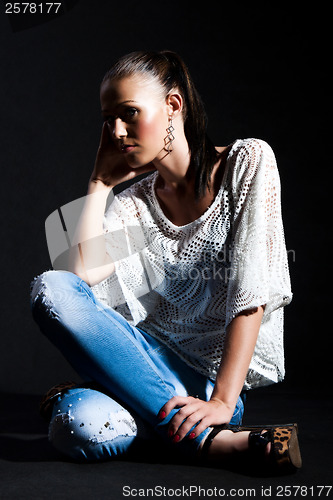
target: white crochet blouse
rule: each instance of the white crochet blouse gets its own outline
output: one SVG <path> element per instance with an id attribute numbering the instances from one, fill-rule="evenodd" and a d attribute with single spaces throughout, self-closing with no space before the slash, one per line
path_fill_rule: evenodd
<path id="1" fill-rule="evenodd" d="M 120 313 L 132 324 L 159 339 L 197 371 L 214 380 L 222 358 L 226 327 L 239 312 L 258 306 L 266 305 L 263 319 L 244 389 L 270 384 L 282 380 L 284 375 L 283 332 L 283 307 L 292 299 L 280 205 L 280 181 L 273 152 L 266 142 L 255 139 L 235 140 L 228 154 L 224 176 L 217 196 L 203 215 L 196 220 L 183 226 L 176 226 L 165 216 L 156 197 L 154 188 L 158 173 L 153 173 L 116 196 L 105 215 L 104 226 L 107 250 L 116 265 L 116 273 L 92 288 L 97 298 Z"/>

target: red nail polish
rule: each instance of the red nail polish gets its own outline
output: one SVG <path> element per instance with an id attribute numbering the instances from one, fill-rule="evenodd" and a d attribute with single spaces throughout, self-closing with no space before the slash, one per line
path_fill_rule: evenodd
<path id="1" fill-rule="evenodd" d="M 161 411 L 159 414 L 159 418 L 162 419 L 164 419 L 166 415 L 166 412 L 165 411 Z"/>
<path id="2" fill-rule="evenodd" d="M 191 432 L 189 436 L 189 439 L 194 439 L 196 435 L 195 432 Z"/>
<path id="3" fill-rule="evenodd" d="M 176 434 L 173 439 L 173 442 L 177 443 L 180 439 L 180 436 Z"/>
<path id="4" fill-rule="evenodd" d="M 170 429 L 168 432 L 168 436 L 171 438 L 173 435 L 174 434 L 172 430 Z"/>

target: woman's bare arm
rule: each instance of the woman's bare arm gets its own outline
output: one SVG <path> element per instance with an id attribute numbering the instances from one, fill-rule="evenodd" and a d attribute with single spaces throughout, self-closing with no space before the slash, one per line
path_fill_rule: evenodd
<path id="1" fill-rule="evenodd" d="M 106 206 L 107 198 L 113 186 L 107 186 L 101 181 L 89 181 L 88 190 L 84 205 L 75 233 L 72 244 L 69 261 L 69 270 L 77 275 L 85 281 L 88 285 L 92 286 L 103 280 L 114 272 L 114 264 L 107 252 L 103 230 L 103 218 Z"/>
<path id="2" fill-rule="evenodd" d="M 69 270 L 79 276 L 91 286 L 100 282 L 112 274 L 115 268 L 113 263 L 106 250 L 106 244 L 103 232 L 103 218 L 109 193 L 114 187 L 123 182 L 134 179 L 140 174 L 156 170 L 152 163 L 141 167 L 132 168 L 125 162 L 124 157 L 112 139 L 110 127 L 107 122 L 104 122 L 99 146 L 93 171 L 89 181 L 86 199 L 75 233 L 69 257 Z"/>
<path id="3" fill-rule="evenodd" d="M 211 399 L 223 402 L 233 412 L 239 395 L 242 390 L 257 340 L 260 326 L 263 317 L 264 307 L 260 307 L 253 310 L 245 311 L 234 318 L 228 326 L 222 361 L 217 375 L 215 384 Z"/>
<path id="4" fill-rule="evenodd" d="M 209 426 L 227 423 L 231 420 L 237 401 L 243 387 L 257 339 L 265 307 L 260 307 L 254 310 L 242 313 L 233 319 L 228 328 L 223 356 L 212 395 L 209 401 L 200 400 L 191 396 L 187 397 L 177 396 L 170 399 L 160 411 L 159 418 L 165 418 L 173 408 L 181 408 L 170 421 L 170 431 L 172 436 L 177 435 L 177 441 L 182 440 L 195 424 L 196 426 L 194 434 L 197 435 L 204 431 Z"/>

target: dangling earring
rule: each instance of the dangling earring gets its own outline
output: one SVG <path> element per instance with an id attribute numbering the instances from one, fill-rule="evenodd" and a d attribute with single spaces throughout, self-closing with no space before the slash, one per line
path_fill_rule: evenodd
<path id="1" fill-rule="evenodd" d="M 167 129 L 166 128 L 167 134 L 168 135 L 164 138 L 165 146 L 165 150 L 169 153 L 171 153 L 173 151 L 172 142 L 173 142 L 175 138 L 173 134 L 171 133 L 175 130 L 173 126 L 172 117 L 169 117 L 169 125 Z"/>

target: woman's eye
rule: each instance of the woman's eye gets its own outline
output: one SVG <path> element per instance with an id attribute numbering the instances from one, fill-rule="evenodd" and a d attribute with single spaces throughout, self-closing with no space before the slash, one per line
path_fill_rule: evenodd
<path id="1" fill-rule="evenodd" d="M 137 112 L 137 109 L 135 108 L 128 108 L 124 113 L 124 118 L 127 119 L 132 119 L 136 116 Z"/>
<path id="2" fill-rule="evenodd" d="M 133 120 L 136 116 L 138 112 L 139 111 L 135 108 L 130 108 L 123 110 L 120 114 L 115 116 L 111 115 L 104 118 L 103 120 L 107 122 L 108 124 L 113 126 L 115 120 L 119 117 L 122 121 L 127 122 Z"/>

